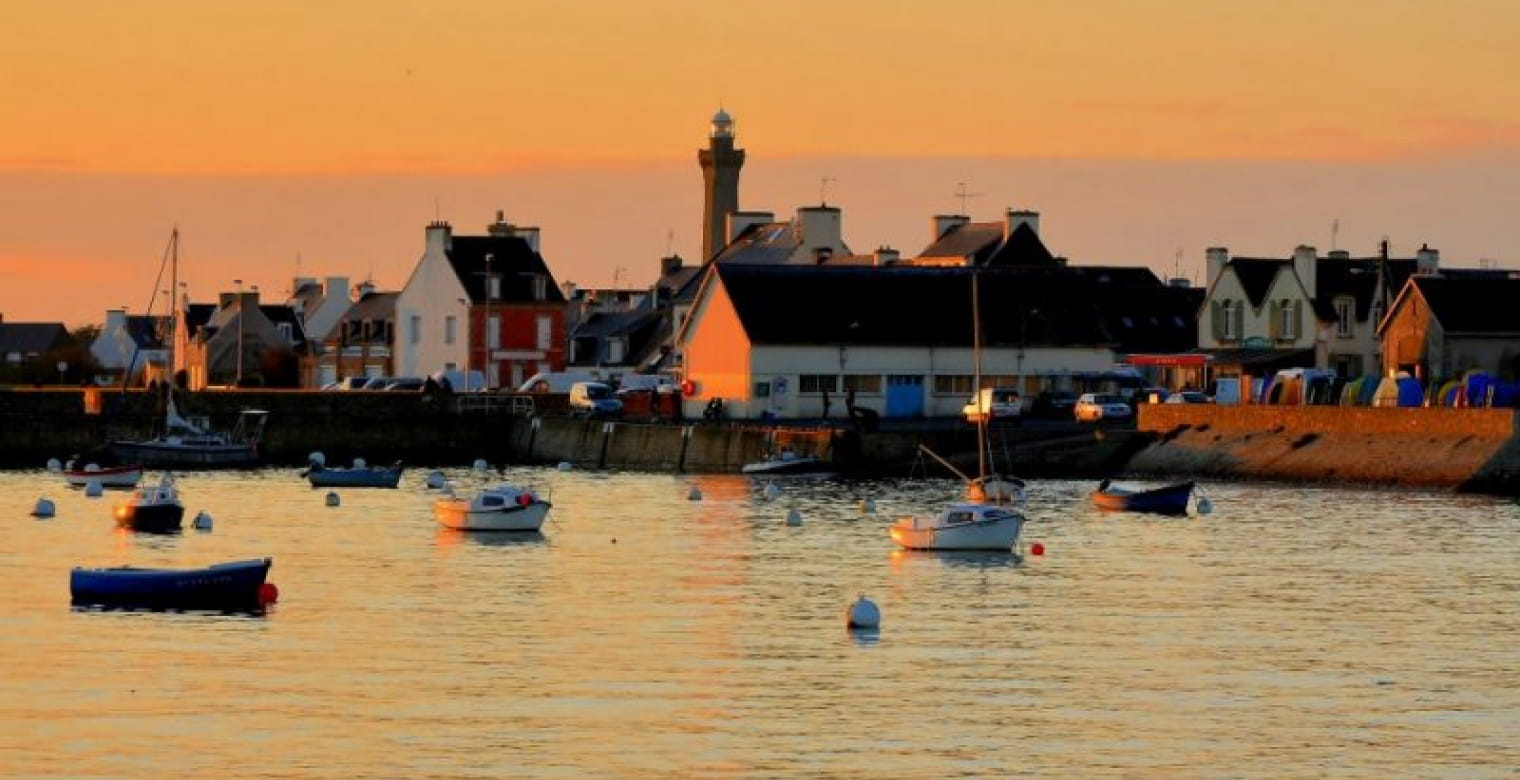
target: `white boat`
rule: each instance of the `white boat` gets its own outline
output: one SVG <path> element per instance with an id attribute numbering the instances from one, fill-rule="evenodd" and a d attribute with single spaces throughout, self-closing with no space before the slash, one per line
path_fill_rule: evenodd
<path id="1" fill-rule="evenodd" d="M 761 460 L 744 464 L 741 468 L 741 473 L 755 475 L 820 474 L 828 473 L 832 468 L 829 464 L 812 455 L 799 455 L 788 449 L 783 449 L 779 454 L 765 457 Z"/>
<path id="2" fill-rule="evenodd" d="M 908 517 L 900 519 L 891 526 L 890 532 L 892 540 L 901 547 L 912 550 L 994 550 L 1011 551 L 1018 540 L 1024 521 L 1023 515 L 1011 507 L 984 503 L 962 502 L 949 504 L 935 516 L 928 518 Z"/>
<path id="3" fill-rule="evenodd" d="M 948 505 L 932 517 L 904 517 L 890 527 L 890 537 L 900 547 L 912 550 L 994 550 L 1014 552 L 1026 517 L 1015 507 L 1026 497 L 1023 481 L 989 473 L 985 416 L 979 416 L 977 421 L 978 445 L 978 475 L 973 478 L 961 473 L 945 460 L 921 445 L 922 449 L 966 480 L 965 499 Z M 980 386 L 980 337 L 977 275 L 972 274 L 975 383 Z"/>
<path id="4" fill-rule="evenodd" d="M 483 489 L 471 498 L 449 497 L 439 499 L 434 502 L 434 516 L 438 523 L 450 529 L 472 531 L 501 531 L 534 532 L 541 528 L 551 507 L 550 503 L 526 488 L 507 484 L 500 484 Z"/>
<path id="5" fill-rule="evenodd" d="M 178 414 L 171 391 L 167 404 L 166 425 L 164 434 L 150 439 L 113 441 L 110 446 L 116 456 L 127 462 L 147 466 L 181 468 L 206 468 L 252 466 L 259 462 L 258 446 L 268 415 L 267 411 L 246 409 L 241 412 L 236 427 L 227 433 L 210 430 L 205 421 L 192 421 Z"/>
<path id="6" fill-rule="evenodd" d="M 69 468 L 63 472 L 68 485 L 75 488 L 86 488 L 90 482 L 98 482 L 102 488 L 129 489 L 137 485 L 143 474 L 143 467 L 139 465 L 101 468 L 98 464 L 91 463 L 82 468 Z"/>

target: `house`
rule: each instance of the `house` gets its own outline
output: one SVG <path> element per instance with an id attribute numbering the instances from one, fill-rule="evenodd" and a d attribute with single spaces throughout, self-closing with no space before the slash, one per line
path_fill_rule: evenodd
<path id="1" fill-rule="evenodd" d="M 482 370 L 489 388 L 515 387 L 534 373 L 562 370 L 565 364 L 565 299 L 538 250 L 539 228 L 514 226 L 499 211 L 486 236 L 455 236 L 448 222 L 437 221 L 427 226 L 424 252 L 396 300 L 396 323 L 401 329 L 395 344 L 395 367 L 400 376 L 424 376 L 440 370 Z"/>
<path id="2" fill-rule="evenodd" d="M 1039 237 L 1039 212 L 1007 208 L 1002 222 L 972 222 L 966 215 L 937 215 L 931 218 L 931 243 L 907 263 L 923 266 L 1021 267 L 1032 268 L 1065 265 L 1065 260 L 1052 255 Z"/>
<path id="3" fill-rule="evenodd" d="M 1473 368 L 1507 381 L 1520 380 L 1520 296 L 1520 279 L 1504 271 L 1452 270 L 1414 274 L 1403 284 L 1378 332 L 1382 345 L 1381 371 L 1385 377 L 1404 370 L 1423 382 L 1454 378 Z"/>
<path id="4" fill-rule="evenodd" d="M 1313 246 L 1300 246 L 1287 258 L 1231 257 L 1226 247 L 1212 247 L 1206 251 L 1207 292 L 1198 319 L 1198 346 L 1213 357 L 1217 376 L 1266 376 L 1284 367 L 1327 367 L 1346 378 L 1376 371 L 1381 363 L 1378 326 L 1394 294 L 1413 273 L 1435 273 L 1439 268 L 1439 251 L 1423 246 L 1413 258 L 1391 258 L 1385 241 L 1377 256 L 1356 258 L 1341 249 L 1321 258 Z"/>
<path id="5" fill-rule="evenodd" d="M 331 332 L 341 318 L 345 316 L 354 302 L 357 291 L 349 286 L 349 278 L 344 276 L 329 276 L 320 281 L 313 277 L 297 277 L 293 280 L 291 296 L 287 303 L 295 311 L 301 322 L 302 329 L 315 338 Z"/>
<path id="6" fill-rule="evenodd" d="M 366 282 L 358 287 L 359 297 L 350 303 L 320 339 L 321 348 L 315 359 L 316 375 L 312 385 L 322 387 L 348 377 L 398 376 L 394 359 L 396 307 L 400 292 L 378 292 L 372 283 Z"/>
<path id="7" fill-rule="evenodd" d="M 7 374 L 42 359 L 54 350 L 64 346 L 68 340 L 68 331 L 62 323 L 6 323 L 0 316 L 0 370 L 5 370 Z M 44 371 L 51 375 L 53 367 L 45 367 Z"/>
<path id="8" fill-rule="evenodd" d="M 605 289 L 575 289 L 573 285 L 567 284 L 569 302 L 566 321 L 569 338 L 568 369 L 606 369 L 612 374 L 635 373 L 646 370 L 646 366 L 657 363 L 668 317 L 668 294 L 657 285 L 648 290 Z"/>
<path id="9" fill-rule="evenodd" d="M 184 363 L 190 389 L 195 390 L 217 386 L 298 387 L 303 375 L 302 358 L 308 351 L 307 340 L 298 315 L 290 305 L 261 305 L 259 290 L 223 292 L 213 309 L 204 304 L 186 307 Z"/>
<path id="10" fill-rule="evenodd" d="M 172 333 L 172 316 L 128 315 L 124 309 L 107 310 L 105 320 L 99 333 L 88 348 L 104 373 L 101 381 L 121 382 L 129 386 L 141 386 L 153 381 L 166 381 L 171 372 L 169 364 Z"/>
<path id="11" fill-rule="evenodd" d="M 678 336 L 688 393 L 683 412 L 696 416 L 710 397 L 723 397 L 730 418 L 843 416 L 844 393 L 853 390 L 857 403 L 888 417 L 957 415 L 974 387 L 975 368 L 972 305 L 973 278 L 980 292 L 983 385 L 1014 386 L 1029 398 L 1046 389 L 1067 389 L 1082 375 L 1110 371 L 1121 353 L 1191 347 L 1193 301 L 1164 286 L 1150 273 L 1150 284 L 1138 285 L 1087 270 L 892 266 L 818 266 L 719 264 L 710 267 Z M 1171 316 L 1159 316 L 1158 297 L 1174 301 Z"/>

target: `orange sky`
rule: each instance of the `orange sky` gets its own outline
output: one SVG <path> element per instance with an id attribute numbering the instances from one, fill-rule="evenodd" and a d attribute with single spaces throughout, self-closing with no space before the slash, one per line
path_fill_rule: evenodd
<path id="1" fill-rule="evenodd" d="M 474 231 L 497 209 L 545 227 L 545 255 L 558 275 L 608 285 L 615 267 L 635 265 L 632 281 L 646 284 L 667 245 L 692 257 L 701 220 L 694 151 L 720 101 L 736 116 L 741 145 L 750 151 L 740 203 L 785 214 L 818 198 L 818 180 L 834 175 L 829 198 L 846 208 L 846 239 L 864 251 L 886 242 L 916 252 L 929 214 L 959 207 L 949 194 L 960 180 L 986 197 L 969 210 L 990 220 L 1006 205 L 1041 209 L 1052 226 L 1093 223 L 1080 198 L 1051 211 L 1053 193 L 1006 177 L 996 160 L 1164 163 L 1158 175 L 1187 177 L 1236 170 L 1220 192 L 1250 193 L 1250 161 L 1273 160 L 1305 175 L 1380 169 L 1477 177 L 1450 189 L 1479 201 L 1514 195 L 1514 178 L 1469 161 L 1512 158 L 1520 144 L 1519 2 L 1460 0 L 1437 5 L 1413 0 L 1072 0 L 629 2 L 625 0 L 262 0 L 258 2 L 166 0 L 16 0 L 0 21 L 0 311 L 10 319 L 98 320 L 102 293 L 71 297 L 51 316 L 35 293 L 48 281 L 95 275 L 89 268 L 152 264 L 171 223 L 204 238 L 205 289 L 266 270 L 269 290 L 284 284 L 298 252 L 316 263 L 354 263 L 396 286 L 420 251 L 420 226 L 436 213 Z M 1106 248 L 1074 233 L 1053 249 L 1080 262 L 1168 262 L 1177 248 L 1201 256 L 1203 241 L 1238 245 L 1256 235 L 1227 229 L 1260 209 L 1243 198 L 1190 205 L 1193 231 L 1156 239 L 1129 258 L 1084 257 Z M 1502 259 L 1512 255 L 1506 222 L 1472 224 L 1469 207 L 1447 204 L 1459 221 L 1414 226 L 1444 246 Z M 1359 204 L 1327 202 L 1268 236 L 1258 251 L 1286 252 Z M 1404 229 L 1414 204 L 1398 203 L 1366 216 L 1364 240 Z M 1140 179 L 1120 181 L 1081 167 L 1100 190 L 1125 185 L 1134 199 L 1152 197 Z M 308 183 L 294 200 L 310 203 L 295 220 L 283 216 L 296 181 Z M 97 208 L 111 208 L 123 231 L 104 236 Z M 367 176 L 402 177 L 377 194 Z M 603 218 L 593 237 L 581 225 L 587 212 Z M 306 268 L 363 277 L 361 267 Z M 1418 179 L 1394 179 L 1384 186 L 1418 189 Z M 367 226 L 370 239 L 342 242 Z"/>

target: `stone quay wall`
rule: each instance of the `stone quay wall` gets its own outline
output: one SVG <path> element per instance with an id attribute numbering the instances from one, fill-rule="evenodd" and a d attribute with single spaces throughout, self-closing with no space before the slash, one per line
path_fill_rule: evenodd
<path id="1" fill-rule="evenodd" d="M 1211 405 L 1156 404 L 1139 407 L 1138 428 L 1150 441 L 1129 460 L 1127 471 L 1172 476 L 1205 476 L 1317 483 L 1346 482 L 1440 488 L 1512 495 L 1520 494 L 1520 440 L 1515 409 L 1377 408 L 1325 406 Z"/>

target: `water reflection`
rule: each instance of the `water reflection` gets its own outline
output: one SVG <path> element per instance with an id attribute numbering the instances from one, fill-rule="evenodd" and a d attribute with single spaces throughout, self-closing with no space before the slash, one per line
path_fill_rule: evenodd
<path id="1" fill-rule="evenodd" d="M 540 531 L 512 532 L 470 531 L 439 527 L 435 543 L 442 547 L 469 543 L 485 547 L 516 547 L 540 545 L 547 543 L 548 537 Z"/>

